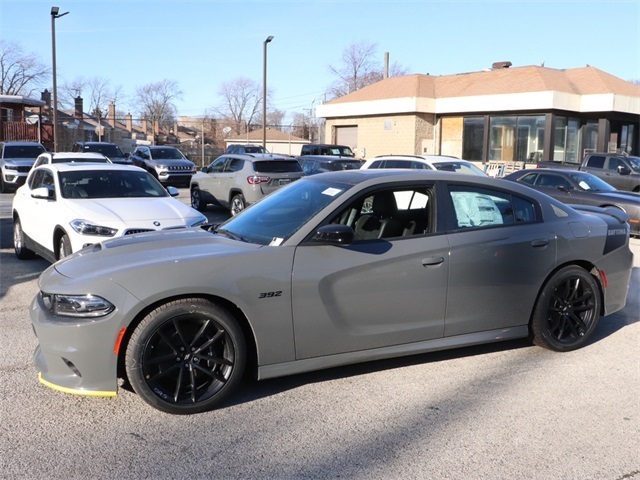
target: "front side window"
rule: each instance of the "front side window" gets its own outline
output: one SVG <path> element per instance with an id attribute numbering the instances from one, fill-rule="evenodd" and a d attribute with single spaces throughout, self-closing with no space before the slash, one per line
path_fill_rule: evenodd
<path id="1" fill-rule="evenodd" d="M 603 169 L 604 167 L 605 160 L 605 156 L 597 155 L 591 155 L 587 161 L 587 165 L 586 166 L 590 168 L 594 168 Z"/>
<path id="2" fill-rule="evenodd" d="M 472 187 L 452 186 L 449 191 L 456 218 L 453 226 L 460 229 L 493 227 L 535 221 L 536 217 L 534 205 L 528 200 L 511 194 L 496 190 Z"/>
<path id="3" fill-rule="evenodd" d="M 223 171 L 227 160 L 227 157 L 220 157 L 212 162 L 208 168 L 208 173 L 219 173 Z"/>

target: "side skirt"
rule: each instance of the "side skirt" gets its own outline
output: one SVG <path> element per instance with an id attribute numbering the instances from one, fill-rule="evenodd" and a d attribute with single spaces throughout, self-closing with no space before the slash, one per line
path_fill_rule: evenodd
<path id="1" fill-rule="evenodd" d="M 436 339 L 408 344 L 397 345 L 369 350 L 358 351 L 299 360 L 271 365 L 258 366 L 258 380 L 273 378 L 357 363 L 412 355 L 462 347 L 528 337 L 529 329 L 527 325 L 510 328 Z"/>

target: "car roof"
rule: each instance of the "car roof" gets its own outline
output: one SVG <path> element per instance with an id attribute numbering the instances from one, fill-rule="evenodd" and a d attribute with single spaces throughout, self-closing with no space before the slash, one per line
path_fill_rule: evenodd
<path id="1" fill-rule="evenodd" d="M 362 160 L 349 156 L 340 156 L 318 155 L 302 155 L 297 158 L 304 160 L 313 160 L 326 163 L 345 162 L 353 163 L 354 162 L 362 163 Z"/>
<path id="2" fill-rule="evenodd" d="M 77 158 L 103 160 L 107 158 L 103 154 L 95 152 L 63 152 L 51 153 L 49 152 L 41 155 L 51 155 L 54 159 Z"/>
<path id="3" fill-rule="evenodd" d="M 76 142 L 76 144 L 81 145 L 116 145 L 115 143 L 109 142 L 102 142 L 92 141 L 88 141 L 86 142 Z"/>
<path id="4" fill-rule="evenodd" d="M 106 163 L 99 163 L 81 162 L 79 163 L 66 163 L 44 164 L 37 167 L 36 170 L 43 168 L 46 168 L 50 170 L 61 172 L 84 170 L 123 170 L 130 171 L 133 169 L 140 171 L 145 171 L 141 168 L 129 165 Z"/>
<path id="5" fill-rule="evenodd" d="M 279 161 L 283 160 L 288 161 L 297 161 L 295 157 L 290 157 L 282 155 L 267 153 L 252 153 L 229 153 L 221 156 L 227 157 L 240 158 L 244 160 L 252 162 L 261 161 L 277 160 Z"/>
<path id="6" fill-rule="evenodd" d="M 35 141 L 2 141 L 4 142 L 0 142 L 1 143 L 5 145 L 26 146 L 35 145 L 40 146 L 44 146 L 40 143 Z"/>
<path id="7" fill-rule="evenodd" d="M 382 155 L 374 157 L 372 160 L 396 159 L 419 160 L 430 162 L 455 161 L 466 161 L 454 156 L 444 155 L 392 155 Z"/>

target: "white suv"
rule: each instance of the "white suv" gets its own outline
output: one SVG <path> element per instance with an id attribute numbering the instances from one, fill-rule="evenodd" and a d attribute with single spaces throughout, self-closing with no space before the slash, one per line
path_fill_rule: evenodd
<path id="1" fill-rule="evenodd" d="M 365 162 L 361 169 L 400 168 L 449 171 L 482 176 L 487 176 L 482 170 L 470 162 L 452 156 L 438 155 L 426 155 L 422 156 L 404 155 L 386 155 L 376 157 Z"/>
<path id="2" fill-rule="evenodd" d="M 232 215 L 236 215 L 247 206 L 256 202 L 269 193 L 305 175 L 300 164 L 295 158 L 267 154 L 226 154 L 219 157 L 192 177 L 190 187 L 192 207 L 200 211 L 204 211 L 208 204 L 216 204 L 230 209 Z"/>

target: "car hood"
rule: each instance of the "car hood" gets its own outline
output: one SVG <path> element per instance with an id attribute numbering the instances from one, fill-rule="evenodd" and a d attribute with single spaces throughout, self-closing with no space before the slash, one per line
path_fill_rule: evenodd
<path id="1" fill-rule="evenodd" d="M 619 191 L 611 192 L 592 192 L 596 193 L 603 198 L 609 199 L 613 201 L 622 201 L 636 203 L 640 206 L 640 193 L 623 191 Z"/>
<path id="2" fill-rule="evenodd" d="M 75 217 L 108 226 L 125 224 L 130 227 L 141 228 L 147 225 L 154 229 L 181 226 L 192 223 L 198 219 L 207 220 L 204 216 L 189 206 L 171 197 L 162 198 L 141 198 L 87 199 L 72 200 L 68 201 L 68 207 Z M 154 222 L 160 222 L 160 225 L 154 225 Z"/>
<path id="3" fill-rule="evenodd" d="M 122 157 L 110 156 L 111 157 L 107 157 L 113 162 L 111 163 L 120 164 L 124 164 L 131 165 L 134 163 L 133 162 L 130 158 L 126 157 Z"/>
<path id="4" fill-rule="evenodd" d="M 233 240 L 220 235 L 216 235 L 201 228 L 185 229 L 146 233 L 112 239 L 83 249 L 59 261 L 51 267 L 67 278 L 86 278 L 92 276 L 103 277 L 126 277 L 128 272 L 144 268 L 151 269 L 155 266 L 170 265 L 180 262 L 198 262 L 203 258 L 209 259 L 213 256 L 222 256 L 227 257 L 260 249 L 263 246 Z"/>
<path id="5" fill-rule="evenodd" d="M 35 158 L 32 159 L 28 158 L 6 158 L 3 160 L 5 163 L 9 163 L 14 165 L 23 166 L 32 166 L 35 162 Z"/>

